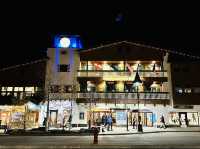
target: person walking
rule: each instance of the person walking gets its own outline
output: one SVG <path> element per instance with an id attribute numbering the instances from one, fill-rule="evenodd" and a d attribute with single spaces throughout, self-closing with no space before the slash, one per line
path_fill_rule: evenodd
<path id="1" fill-rule="evenodd" d="M 106 125 L 107 121 L 106 123 L 107 119 L 106 114 L 103 114 L 102 119 L 102 132 L 105 132 L 104 127 L 105 129 Z"/>
<path id="2" fill-rule="evenodd" d="M 136 117 L 134 115 L 132 122 L 133 129 L 135 129 L 136 125 Z"/>
<path id="3" fill-rule="evenodd" d="M 100 132 L 101 124 L 101 119 L 99 115 L 98 118 L 96 120 L 97 127 L 99 132 Z"/>
<path id="4" fill-rule="evenodd" d="M 112 126 L 111 128 L 112 122 L 112 118 L 110 114 L 107 119 L 107 121 L 108 125 L 107 130 L 110 131 L 110 127 L 112 132 Z"/>
<path id="5" fill-rule="evenodd" d="M 160 128 L 164 128 L 165 130 L 166 127 L 165 122 L 163 114 L 160 119 L 161 124 Z"/>

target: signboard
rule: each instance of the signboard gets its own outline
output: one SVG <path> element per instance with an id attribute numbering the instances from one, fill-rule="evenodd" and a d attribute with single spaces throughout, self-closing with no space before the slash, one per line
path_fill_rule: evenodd
<path id="1" fill-rule="evenodd" d="M 116 125 L 126 125 L 127 121 L 127 116 L 125 111 L 116 111 Z"/>

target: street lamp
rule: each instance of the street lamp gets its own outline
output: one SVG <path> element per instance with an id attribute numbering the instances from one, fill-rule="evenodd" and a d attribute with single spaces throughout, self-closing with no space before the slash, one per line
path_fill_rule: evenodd
<path id="1" fill-rule="evenodd" d="M 128 109 L 126 107 L 126 118 L 127 122 L 126 123 L 126 127 L 127 131 L 129 131 L 128 126 L 128 121 L 129 123 L 128 116 Z"/>
<path id="2" fill-rule="evenodd" d="M 91 129 L 91 127 L 92 121 L 91 123 L 92 119 L 91 121 L 92 117 L 92 100 L 93 96 L 92 95 L 92 91 L 89 91 L 89 127 L 87 128 Z"/>
<path id="3" fill-rule="evenodd" d="M 49 126 L 49 97 L 50 85 L 48 85 L 47 98 L 47 110 L 45 124 L 45 131 L 48 132 Z"/>
<path id="4" fill-rule="evenodd" d="M 138 126 L 137 129 L 138 127 L 138 132 L 143 132 L 141 121 L 141 118 L 139 110 L 139 98 L 138 87 L 142 82 L 139 75 L 138 71 L 137 70 L 134 81 L 133 82 L 134 86 L 136 86 L 137 97 L 138 107 Z"/>

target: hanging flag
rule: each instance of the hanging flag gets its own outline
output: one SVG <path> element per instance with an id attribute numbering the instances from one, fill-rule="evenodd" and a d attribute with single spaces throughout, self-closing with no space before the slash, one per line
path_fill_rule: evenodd
<path id="1" fill-rule="evenodd" d="M 155 72 L 155 65 L 156 67 L 155 63 L 154 63 L 152 71 Z"/>
<path id="2" fill-rule="evenodd" d="M 116 65 L 112 64 L 110 65 L 111 67 L 114 71 L 118 71 L 118 69 Z"/>
<path id="3" fill-rule="evenodd" d="M 132 74 L 133 70 L 131 66 L 126 62 L 125 66 L 127 67 L 130 73 L 130 76 Z"/>
<path id="4" fill-rule="evenodd" d="M 138 72 L 140 64 L 138 64 L 137 68 L 137 72 Z"/>

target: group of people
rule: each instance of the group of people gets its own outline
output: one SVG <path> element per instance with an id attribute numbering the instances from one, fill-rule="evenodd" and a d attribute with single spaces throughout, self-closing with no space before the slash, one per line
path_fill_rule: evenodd
<path id="1" fill-rule="evenodd" d="M 107 115 L 104 113 L 101 118 L 99 115 L 96 121 L 99 131 L 100 131 L 100 127 L 102 126 L 102 132 L 105 132 L 105 128 L 107 128 L 107 131 L 112 131 L 112 129 L 113 119 L 111 114 Z"/>

